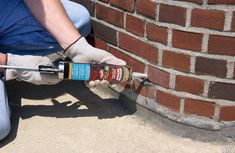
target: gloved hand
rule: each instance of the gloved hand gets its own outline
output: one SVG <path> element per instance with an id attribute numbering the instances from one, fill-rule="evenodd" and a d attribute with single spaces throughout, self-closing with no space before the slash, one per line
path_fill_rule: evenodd
<path id="1" fill-rule="evenodd" d="M 20 81 L 22 80 L 23 81 L 29 82 L 33 84 L 39 85 L 43 84 L 47 85 L 52 84 L 56 84 L 61 81 L 58 76 L 59 75 L 53 74 L 43 74 L 39 72 L 35 71 L 29 71 L 10 69 L 6 69 L 5 79 L 8 80 L 16 79 Z M 50 65 L 52 64 L 49 58 L 40 56 L 35 56 L 27 55 L 23 56 L 10 54 L 7 54 L 7 65 L 10 66 L 24 67 L 31 68 L 37 68 L 39 64 L 40 65 Z"/>
<path id="2" fill-rule="evenodd" d="M 103 50 L 96 48 L 95 48 L 89 44 L 88 43 L 84 37 L 82 37 L 79 39 L 67 49 L 65 51 L 65 55 L 73 60 L 73 62 L 80 63 L 88 63 L 99 64 L 104 63 L 114 65 L 126 65 L 126 62 L 122 60 L 117 58 L 111 54 Z M 86 84 L 89 87 L 93 87 L 97 85 L 107 86 L 110 83 L 105 80 L 99 81 L 101 80 L 94 80 L 96 81 L 91 81 Z"/>

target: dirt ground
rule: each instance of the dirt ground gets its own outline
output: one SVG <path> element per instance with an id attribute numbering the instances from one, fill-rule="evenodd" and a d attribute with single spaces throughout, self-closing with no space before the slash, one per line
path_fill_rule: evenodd
<path id="1" fill-rule="evenodd" d="M 235 144 L 229 139 L 221 136 L 219 132 L 208 131 L 179 124 L 161 117 L 138 106 L 135 111 L 131 111 L 122 105 L 126 102 L 118 98 L 120 96 L 109 89 L 104 90 L 98 89 L 88 90 L 81 82 L 63 82 L 55 86 L 35 86 L 19 82 L 9 82 L 7 85 L 9 100 L 11 104 L 12 118 L 12 130 L 10 135 L 4 141 L 0 142 L 0 153 L 41 153 L 45 152 L 50 153 L 200 153 L 235 153 Z"/>

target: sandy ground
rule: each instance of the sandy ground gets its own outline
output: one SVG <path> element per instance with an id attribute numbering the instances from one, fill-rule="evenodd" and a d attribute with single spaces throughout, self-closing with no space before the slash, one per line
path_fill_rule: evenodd
<path id="1" fill-rule="evenodd" d="M 50 153 L 200 153 L 235 153 L 235 145 L 228 139 L 222 136 L 217 132 L 212 132 L 198 129 L 178 124 L 158 116 L 144 109 L 137 108 L 135 112 L 129 110 L 122 105 L 123 101 L 120 101 L 117 94 L 107 91 L 96 90 L 92 92 L 78 82 L 63 82 L 55 86 L 43 86 L 37 87 L 23 83 L 11 82 L 7 84 L 9 99 L 12 106 L 12 130 L 10 136 L 2 142 L 0 142 L 0 153 L 41 153 L 45 152 Z M 98 96 L 93 92 L 98 93 Z"/>

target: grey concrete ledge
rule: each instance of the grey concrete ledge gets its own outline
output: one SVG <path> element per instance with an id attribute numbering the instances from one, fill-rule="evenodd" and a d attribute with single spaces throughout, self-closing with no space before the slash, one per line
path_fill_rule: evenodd
<path id="1" fill-rule="evenodd" d="M 167 118 L 176 122 L 184 124 L 203 129 L 211 130 L 216 131 L 222 131 L 222 129 L 228 129 L 235 128 L 235 122 L 218 122 L 208 118 L 204 117 L 195 116 L 191 115 L 190 116 L 174 112 L 170 111 L 167 109 L 159 105 L 153 100 L 137 94 L 130 90 L 118 85 L 114 85 L 116 86 L 111 86 L 111 90 L 112 89 L 120 94 L 125 96 L 126 97 L 130 100 L 162 116 L 163 117 Z"/>

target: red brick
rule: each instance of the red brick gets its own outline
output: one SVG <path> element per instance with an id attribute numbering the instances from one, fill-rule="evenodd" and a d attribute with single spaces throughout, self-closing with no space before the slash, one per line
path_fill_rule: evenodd
<path id="1" fill-rule="evenodd" d="M 180 98 L 175 95 L 168 93 L 158 90 L 157 93 L 157 101 L 156 99 L 157 103 L 158 103 L 163 106 L 174 111 L 175 111 L 179 112 L 180 110 Z"/>
<path id="2" fill-rule="evenodd" d="M 121 32 L 119 32 L 119 43 L 120 47 L 132 53 L 136 54 L 136 55 L 144 58 L 151 62 L 156 64 L 158 59 L 158 49 L 154 46 L 150 44 L 144 42 L 131 36 Z"/>
<path id="3" fill-rule="evenodd" d="M 235 38 L 233 37 L 220 36 L 214 35 L 210 35 L 212 36 L 209 36 L 208 48 L 208 52 L 212 54 L 231 55 L 235 55 Z"/>
<path id="4" fill-rule="evenodd" d="M 235 84 L 224 83 L 220 82 L 211 82 L 209 88 L 208 97 L 211 98 L 222 99 L 226 100 L 230 100 L 235 101 Z"/>
<path id="5" fill-rule="evenodd" d="M 136 11 L 137 13 L 153 19 L 157 18 L 156 17 L 156 10 L 157 6 L 156 2 L 155 2 L 151 0 L 136 0 Z"/>
<path id="6" fill-rule="evenodd" d="M 143 83 L 138 80 L 133 80 L 134 88 L 137 94 L 139 94 L 145 97 L 153 99 L 155 94 L 155 90 L 153 86 L 147 86 L 143 84 Z"/>
<path id="7" fill-rule="evenodd" d="M 117 7 L 121 8 L 128 11 L 133 12 L 134 10 L 134 6 L 135 0 L 110 0 L 110 4 Z"/>
<path id="8" fill-rule="evenodd" d="M 200 95 L 198 94 L 203 94 L 204 90 L 204 81 L 199 79 L 190 77 L 182 76 L 176 76 L 176 81 L 175 86 L 176 84 L 176 90 L 179 91 L 183 91 L 188 93 L 195 94 Z"/>
<path id="9" fill-rule="evenodd" d="M 91 36 L 93 35 L 88 35 L 86 38 L 86 39 L 91 46 L 92 44 L 92 46 L 100 49 L 107 50 L 107 43 L 103 40 L 97 37 Z"/>
<path id="10" fill-rule="evenodd" d="M 208 0 L 208 4 L 220 4 L 233 5 L 235 4 L 235 0 Z"/>
<path id="11" fill-rule="evenodd" d="M 172 68 L 183 71 L 189 72 L 190 70 L 190 57 L 189 55 L 181 54 L 169 51 L 164 50 L 163 52 L 163 56 L 162 63 L 163 61 L 163 66 Z"/>
<path id="12" fill-rule="evenodd" d="M 185 26 L 186 20 L 186 10 L 185 8 L 172 5 L 161 4 L 160 6 L 159 21 L 161 22 L 165 22 L 179 25 L 184 26 Z"/>
<path id="13" fill-rule="evenodd" d="M 206 75 L 210 75 L 218 77 L 226 77 L 227 73 L 227 62 L 223 60 L 213 59 L 211 59 L 203 57 L 197 57 L 196 60 L 195 68 L 195 72 L 198 74 Z"/>
<path id="14" fill-rule="evenodd" d="M 222 121 L 235 121 L 235 106 L 222 106 L 220 112 L 219 120 Z"/>
<path id="15" fill-rule="evenodd" d="M 213 103 L 209 103 L 211 102 L 204 101 L 193 99 L 187 99 L 189 98 L 185 99 L 184 109 L 185 113 L 192 114 L 193 114 L 206 117 L 211 118 L 214 116 L 215 104 Z"/>
<path id="16" fill-rule="evenodd" d="M 94 33 L 95 35 L 100 37 L 106 41 L 107 42 L 111 44 L 116 45 L 117 43 L 117 34 L 116 30 L 112 28 L 107 26 L 95 21 L 93 21 L 93 25 L 92 23 Z"/>
<path id="17" fill-rule="evenodd" d="M 177 0 L 179 1 L 190 2 L 198 4 L 202 4 L 204 2 L 201 0 Z"/>
<path id="18" fill-rule="evenodd" d="M 97 37 L 95 37 L 95 44 L 94 44 L 96 48 L 101 48 L 99 49 L 107 50 L 107 43 L 99 38 Z"/>
<path id="19" fill-rule="evenodd" d="M 170 74 L 167 72 L 163 71 L 159 69 L 149 65 L 148 68 L 148 79 L 152 82 L 159 85 L 164 87 L 169 88 Z"/>
<path id="20" fill-rule="evenodd" d="M 95 10 L 95 2 L 94 2 L 90 0 L 76 0 L 76 2 L 77 2 L 85 7 L 86 7 L 86 8 L 89 12 L 91 16 L 94 16 Z"/>
<path id="21" fill-rule="evenodd" d="M 173 47 L 189 50 L 193 51 L 197 51 L 197 52 L 201 51 L 202 41 L 203 35 L 199 33 L 194 33 L 181 31 L 175 30 L 173 32 L 173 37 L 172 39 Z"/>
<path id="22" fill-rule="evenodd" d="M 167 29 L 168 28 L 164 28 L 150 23 L 147 23 L 146 28 L 147 37 L 149 40 L 161 43 L 167 45 L 168 34 Z"/>
<path id="23" fill-rule="evenodd" d="M 235 31 L 235 12 L 233 12 L 232 23 L 231 29 L 234 33 Z"/>
<path id="24" fill-rule="evenodd" d="M 131 15 L 127 14 L 126 19 L 126 30 L 131 32 L 140 36 L 144 36 L 144 33 L 145 21 L 141 19 Z"/>
<path id="25" fill-rule="evenodd" d="M 122 60 L 126 61 L 128 66 L 132 67 L 135 72 L 142 72 L 143 74 L 145 66 L 145 64 L 144 63 L 133 58 L 123 53 L 119 50 L 112 47 L 109 47 L 109 52 L 111 53 L 118 58 L 122 59 Z"/>
<path id="26" fill-rule="evenodd" d="M 225 14 L 224 11 L 217 10 L 193 9 L 192 12 L 191 25 L 197 27 L 202 27 L 211 29 L 220 30 L 222 31 L 224 27 L 225 18 Z"/>
<path id="27" fill-rule="evenodd" d="M 109 8 L 103 5 L 96 3 L 96 17 L 99 19 L 101 19 L 107 22 L 117 26 L 120 27 L 124 27 L 124 13 L 120 11 L 115 10 L 111 8 Z"/>

